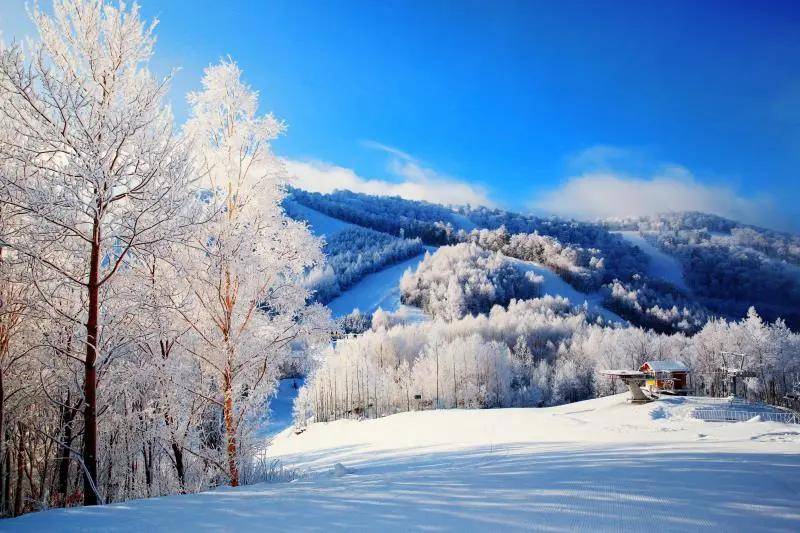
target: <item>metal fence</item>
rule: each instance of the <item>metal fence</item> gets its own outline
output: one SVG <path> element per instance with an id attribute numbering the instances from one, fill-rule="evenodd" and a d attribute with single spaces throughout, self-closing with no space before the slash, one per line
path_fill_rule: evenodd
<path id="1" fill-rule="evenodd" d="M 800 424 L 800 417 L 795 412 L 750 410 L 736 408 L 730 409 L 711 409 L 702 408 L 694 410 L 693 417 L 695 418 L 711 422 L 728 422 L 732 421 L 739 422 L 748 421 L 758 416 L 761 421 L 767 421 L 791 424 Z"/>
<path id="2" fill-rule="evenodd" d="M 716 398 L 727 401 L 732 395 L 744 399 L 748 402 L 758 402 L 786 408 L 795 411 L 800 411 L 800 398 L 794 396 L 800 388 L 800 372 L 771 372 L 767 375 L 753 378 L 741 378 L 732 384 L 721 372 L 709 372 L 697 371 L 690 374 L 690 386 L 692 395 L 707 397 L 707 399 Z"/>

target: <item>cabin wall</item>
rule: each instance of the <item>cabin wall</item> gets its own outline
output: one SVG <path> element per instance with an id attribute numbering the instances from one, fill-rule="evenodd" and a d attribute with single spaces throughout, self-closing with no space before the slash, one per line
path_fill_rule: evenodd
<path id="1" fill-rule="evenodd" d="M 677 390 L 686 389 L 687 387 L 687 373 L 671 373 L 668 378 L 664 378 L 662 374 L 662 379 L 651 378 L 646 381 L 647 386 L 652 389 L 664 389 L 673 388 Z M 672 387 L 667 387 L 667 382 L 670 378 L 675 386 Z"/>

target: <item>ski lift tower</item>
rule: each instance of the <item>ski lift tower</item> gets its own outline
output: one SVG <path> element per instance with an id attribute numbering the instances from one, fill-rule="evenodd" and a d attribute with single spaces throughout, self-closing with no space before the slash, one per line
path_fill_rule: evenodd
<path id="1" fill-rule="evenodd" d="M 722 359 L 722 366 L 718 370 L 720 375 L 729 388 L 729 390 L 734 398 L 737 394 L 737 384 L 741 379 L 757 377 L 757 373 L 753 370 L 745 369 L 744 366 L 746 355 L 741 353 L 721 351 L 720 355 Z"/>
<path id="2" fill-rule="evenodd" d="M 646 383 L 648 376 L 645 372 L 634 370 L 618 370 L 603 370 L 602 374 L 611 378 L 618 378 L 627 385 L 631 394 L 629 401 L 632 403 L 645 403 L 653 401 L 655 398 L 645 393 L 642 388 Z"/>

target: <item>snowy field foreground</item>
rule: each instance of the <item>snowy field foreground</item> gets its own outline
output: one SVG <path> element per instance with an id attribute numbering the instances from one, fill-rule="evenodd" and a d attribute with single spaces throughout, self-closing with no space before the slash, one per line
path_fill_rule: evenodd
<path id="1" fill-rule="evenodd" d="M 202 494 L 145 500 L 88 509 L 54 510 L 0 523 L 0 529 L 38 531 L 112 530 L 116 531 L 279 530 L 356 530 L 401 531 L 412 529 L 460 531 L 477 530 L 623 530 L 692 531 L 697 530 L 800 531 L 800 426 L 769 422 L 713 423 L 693 418 L 695 408 L 727 408 L 718 401 L 692 398 L 668 399 L 645 405 L 629 405 L 625 394 L 552 408 L 431 411 L 406 413 L 369 421 L 341 421 L 313 425 L 298 436 L 288 429 L 275 438 L 268 454 L 306 473 L 293 482 L 218 490 Z"/>

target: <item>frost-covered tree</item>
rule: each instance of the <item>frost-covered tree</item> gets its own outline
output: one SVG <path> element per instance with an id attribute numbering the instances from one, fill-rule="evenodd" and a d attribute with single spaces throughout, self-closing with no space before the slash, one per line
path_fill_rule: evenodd
<path id="1" fill-rule="evenodd" d="M 526 299 L 537 295 L 543 278 L 530 271 L 526 272 L 519 268 L 500 253 L 485 250 L 473 243 L 464 243 L 453 246 L 440 247 L 434 254 L 427 254 L 414 272 L 409 270 L 403 275 L 400 284 L 402 302 L 421 307 L 434 316 L 450 320 L 461 318 L 466 314 L 486 313 L 496 304 L 505 305 L 512 299 Z"/>
<path id="2" fill-rule="evenodd" d="M 258 94 L 241 81 L 241 72 L 234 62 L 227 60 L 206 69 L 201 91 L 190 93 L 191 116 L 185 130 L 195 149 L 195 167 L 204 184 L 205 208 L 211 220 L 197 237 L 189 256 L 183 263 L 186 297 L 176 303 L 176 307 L 203 343 L 193 353 L 215 377 L 214 388 L 208 394 L 222 414 L 224 422 L 226 472 L 232 486 L 239 485 L 239 461 L 246 453 L 241 448 L 242 440 L 248 438 L 252 419 L 266 392 L 272 389 L 281 360 L 300 342 L 320 338 L 330 330 L 322 307 L 307 305 L 308 292 L 302 282 L 305 271 L 322 261 L 319 241 L 312 236 L 304 223 L 293 221 L 284 214 L 281 204 L 285 194 L 283 166 L 270 150 L 270 142 L 285 129 L 272 115 L 257 115 Z"/>
<path id="3" fill-rule="evenodd" d="M 616 279 L 602 288 L 605 295 L 605 306 L 638 325 L 663 332 L 681 331 L 687 333 L 696 332 L 709 320 L 710 312 L 679 289 L 668 282 L 644 277 L 636 274 L 627 283 Z"/>
<path id="4" fill-rule="evenodd" d="M 646 360 L 681 360 L 689 366 L 699 391 L 714 394 L 725 393 L 707 381 L 725 362 L 721 354 L 726 351 L 744 353 L 743 367 L 757 370 L 758 376 L 748 382 L 747 397 L 777 403 L 800 376 L 800 335 L 791 332 L 781 321 L 768 325 L 753 311 L 741 322 L 713 319 L 691 338 L 680 332 L 668 335 L 629 326 L 603 324 L 581 307 L 572 307 L 565 299 L 549 297 L 508 303 L 507 307 L 495 306 L 488 314 L 466 315 L 460 319 L 402 323 L 383 312 L 377 327 L 378 312 L 373 320 L 373 329 L 357 337 L 341 341 L 324 351 L 308 378 L 297 405 L 297 423 L 355 417 L 376 417 L 408 410 L 436 408 L 556 405 L 624 391 L 623 385 L 602 375 L 601 369 L 637 368 Z"/>
<path id="5" fill-rule="evenodd" d="M 363 313 L 358 309 L 354 309 L 351 313 L 339 318 L 337 321 L 342 332 L 347 335 L 359 334 L 369 330 L 372 325 L 373 315 Z M 378 311 L 383 311 L 379 309 Z"/>
<path id="6" fill-rule="evenodd" d="M 336 218 L 354 223 L 364 227 L 403 238 L 410 239 L 418 238 L 426 244 L 435 245 L 450 244 L 454 242 L 454 212 L 444 206 L 420 201 L 408 200 L 397 197 L 375 196 L 340 190 L 325 194 L 291 189 L 291 199 L 296 202 Z"/>
<path id="7" fill-rule="evenodd" d="M 326 264 L 310 272 L 305 284 L 314 290 L 314 298 L 321 303 L 327 302 L 349 288 L 368 274 L 422 253 L 424 249 L 419 239 L 405 239 L 368 229 L 353 226 L 328 236 L 323 249 L 326 259 Z"/>
<path id="8" fill-rule="evenodd" d="M 125 263 L 135 257 L 138 250 L 167 237 L 167 224 L 179 218 L 187 197 L 185 156 L 163 101 L 170 80 L 155 79 L 146 68 L 154 45 L 153 26 L 140 19 L 138 7 L 113 6 L 98 0 L 55 0 L 52 16 L 35 8 L 32 17 L 40 38 L 28 52 L 15 44 L 0 51 L 0 109 L 10 130 L 0 144 L 0 158 L 11 164 L 2 178 L 6 193 L 5 202 L 23 212 L 30 224 L 24 238 L 9 243 L 17 252 L 35 262 L 44 273 L 49 285 L 40 289 L 57 315 L 59 303 L 79 293 L 80 313 L 74 319 L 85 326 L 79 342 L 83 347 L 83 461 L 86 467 L 84 501 L 87 506 L 98 502 L 94 481 L 97 477 L 97 368 L 108 354 L 102 352 L 109 323 L 104 315 L 114 279 Z"/>
<path id="9" fill-rule="evenodd" d="M 580 290 L 588 291 L 597 289 L 604 276 L 604 261 L 601 251 L 595 248 L 585 248 L 577 246 L 565 246 L 558 239 L 535 232 L 510 234 L 504 225 L 495 230 L 475 229 L 468 233 L 462 231 L 458 233 L 459 240 L 473 242 L 488 250 L 500 252 L 510 257 L 542 264 L 550 268 L 560 276 Z"/>

